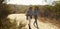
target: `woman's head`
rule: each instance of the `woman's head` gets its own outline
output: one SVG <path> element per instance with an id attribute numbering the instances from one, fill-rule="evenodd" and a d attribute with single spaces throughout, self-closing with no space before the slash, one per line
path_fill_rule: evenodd
<path id="1" fill-rule="evenodd" d="M 29 7 L 30 10 L 32 10 L 32 7 Z"/>
<path id="2" fill-rule="evenodd" d="M 35 10 L 39 10 L 39 7 L 35 6 Z"/>

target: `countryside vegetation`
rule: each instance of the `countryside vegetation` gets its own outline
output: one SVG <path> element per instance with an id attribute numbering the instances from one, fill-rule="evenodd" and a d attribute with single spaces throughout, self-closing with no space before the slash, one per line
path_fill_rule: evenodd
<path id="1" fill-rule="evenodd" d="M 55 5 L 54 6 L 50 5 L 34 5 L 34 6 L 32 5 L 26 6 L 28 5 L 18 5 L 8 4 L 8 5 L 2 2 L 5 0 L 0 0 L 0 29 L 17 29 L 18 28 L 19 29 L 25 26 L 21 25 L 23 26 L 19 25 L 19 27 L 16 26 L 17 23 L 16 22 L 18 21 L 14 20 L 15 21 L 11 23 L 9 19 L 5 18 L 10 14 L 15 14 L 19 13 L 17 14 L 21 13 L 25 13 L 28 9 L 29 7 L 33 7 L 34 10 L 34 7 L 37 6 L 39 7 L 40 14 L 38 15 L 41 17 L 45 17 L 50 19 L 53 20 L 53 17 L 58 23 L 59 25 L 60 17 L 60 1 L 53 2 Z M 47 13 L 48 16 L 47 17 L 44 13 Z M 45 12 L 45 11 L 46 11 L 47 12 Z M 21 26 L 21 27 L 20 28 L 20 26 Z"/>

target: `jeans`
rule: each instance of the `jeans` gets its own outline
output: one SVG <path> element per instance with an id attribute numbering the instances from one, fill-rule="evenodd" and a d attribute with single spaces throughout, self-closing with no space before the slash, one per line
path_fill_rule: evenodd
<path id="1" fill-rule="evenodd" d="M 35 20 L 33 25 L 38 29 L 39 29 L 37 21 L 38 17 L 37 15 L 34 15 L 34 18 Z M 35 25 L 36 23 L 36 27 Z"/>

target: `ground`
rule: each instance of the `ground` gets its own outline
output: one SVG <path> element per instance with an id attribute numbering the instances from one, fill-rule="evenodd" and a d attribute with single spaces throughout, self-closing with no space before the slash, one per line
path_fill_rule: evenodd
<path id="1" fill-rule="evenodd" d="M 51 20 L 47 18 L 41 17 L 40 17 L 36 20 L 38 21 L 38 25 L 39 29 L 60 29 L 60 27 L 58 26 L 60 26 L 56 20 L 52 19 Z M 30 25 L 32 29 L 38 29 L 36 28 L 35 28 L 33 24 L 35 20 L 34 19 L 33 17 L 31 20 L 31 25 Z M 25 14 L 19 14 L 20 18 L 22 19 L 26 19 L 26 18 Z M 26 28 L 28 29 L 29 28 L 27 24 Z M 29 23 L 29 20 L 27 20 L 27 23 Z M 17 17 L 18 17 L 18 16 L 17 15 Z M 20 20 L 20 19 L 19 18 L 19 20 Z"/>

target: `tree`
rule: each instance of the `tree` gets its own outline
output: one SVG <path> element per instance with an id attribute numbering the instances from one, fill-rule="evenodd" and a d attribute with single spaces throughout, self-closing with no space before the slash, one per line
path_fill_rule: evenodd
<path id="1" fill-rule="evenodd" d="M 5 0 L 0 0 L 0 29 L 8 29 L 12 28 L 15 29 L 16 28 L 15 25 L 16 27 L 16 23 L 15 20 L 12 24 L 10 21 L 10 19 L 7 19 L 7 17 L 10 13 L 11 14 L 10 10 L 8 10 L 9 6 L 6 4 L 2 2 Z M 14 26 L 15 28 L 13 28 Z M 11 26 L 12 26 L 13 27 L 11 27 Z"/>

